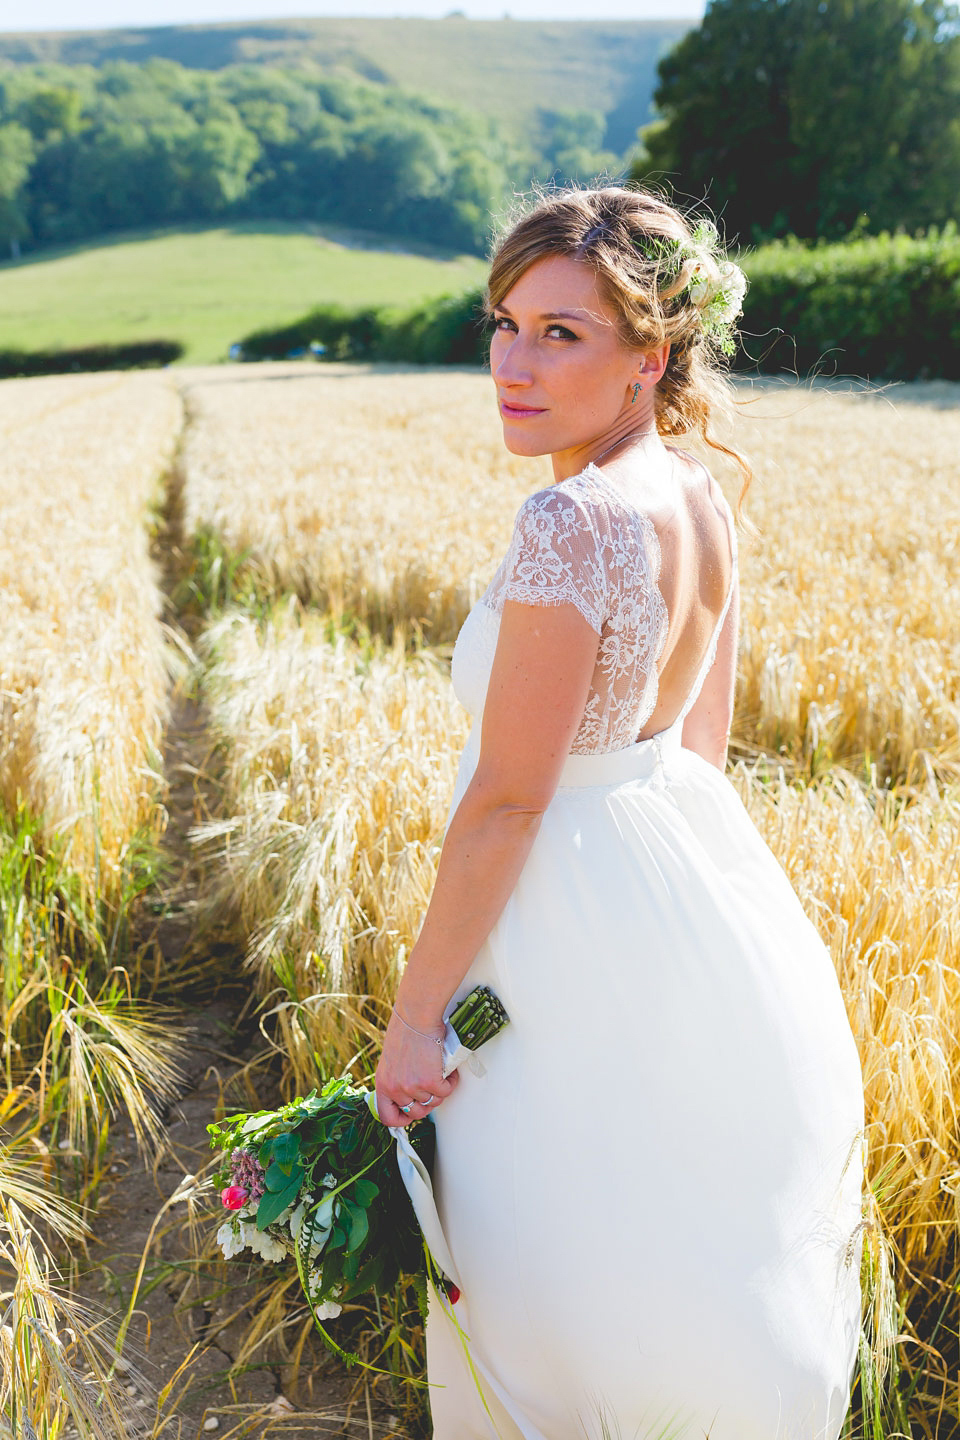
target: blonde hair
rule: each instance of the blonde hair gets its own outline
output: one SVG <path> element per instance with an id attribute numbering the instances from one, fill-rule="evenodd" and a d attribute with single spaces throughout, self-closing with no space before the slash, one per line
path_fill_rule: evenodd
<path id="1" fill-rule="evenodd" d="M 603 294 L 616 313 L 619 337 L 627 347 L 650 351 L 670 343 L 669 361 L 655 391 L 655 422 L 661 436 L 680 436 L 696 431 L 708 446 L 732 460 L 741 472 L 742 483 L 737 503 L 738 519 L 753 471 L 744 455 L 713 437 L 708 430 L 712 414 L 731 417 L 735 401 L 725 369 L 724 341 L 704 315 L 723 283 L 723 272 L 734 270 L 725 260 L 713 224 L 701 220 L 694 227 L 680 211 L 652 192 L 613 185 L 595 189 L 572 186 L 547 190 L 539 188 L 509 216 L 494 243 L 484 303 L 488 316 L 532 264 L 550 254 L 588 261 L 597 274 Z"/>

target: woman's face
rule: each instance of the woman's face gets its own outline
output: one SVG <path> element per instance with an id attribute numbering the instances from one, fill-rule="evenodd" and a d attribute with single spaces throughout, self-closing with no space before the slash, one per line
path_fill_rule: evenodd
<path id="1" fill-rule="evenodd" d="M 627 421 L 631 430 L 653 423 L 653 387 L 663 371 L 669 348 L 647 353 L 625 347 L 617 333 L 615 312 L 602 295 L 592 265 L 566 256 L 547 256 L 531 265 L 493 311 L 495 328 L 491 343 L 490 359 L 508 451 L 525 456 L 553 454 L 556 469 L 566 470 L 565 456 L 574 466 L 580 451 L 591 450 L 602 440 L 612 443 L 624 432 Z M 633 397 L 637 381 L 644 389 Z"/>

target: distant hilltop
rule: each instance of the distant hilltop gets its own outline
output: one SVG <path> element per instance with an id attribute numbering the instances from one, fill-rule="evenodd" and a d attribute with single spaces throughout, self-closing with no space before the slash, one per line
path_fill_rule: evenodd
<path id="1" fill-rule="evenodd" d="M 406 87 L 506 119 L 515 118 L 517 128 L 536 121 L 543 110 L 598 110 L 606 119 L 605 147 L 621 153 L 633 143 L 637 128 L 649 121 L 658 61 L 696 22 L 672 19 L 629 22 L 470 20 L 457 15 L 442 19 L 388 18 L 325 18 L 68 32 L 0 34 L 0 65 L 44 63 L 102 65 L 111 61 L 143 62 L 160 57 L 191 68 L 217 69 L 236 64 L 315 65 L 327 71 L 351 72 L 371 81 Z"/>

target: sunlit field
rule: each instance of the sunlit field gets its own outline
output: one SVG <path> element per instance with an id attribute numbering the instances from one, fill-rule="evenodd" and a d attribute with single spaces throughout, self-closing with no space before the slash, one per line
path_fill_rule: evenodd
<path id="1" fill-rule="evenodd" d="M 52 1015 L 35 1001 L 27 1023 L 8 976 L 54 975 L 54 989 L 70 989 L 62 970 L 50 969 L 64 931 L 130 884 L 128 858 L 163 829 L 161 744 L 175 662 L 163 624 L 159 569 L 148 558 L 167 464 L 185 527 L 173 602 L 193 637 L 215 817 L 192 832 L 203 885 L 198 910 L 234 969 L 241 952 L 281 1088 L 291 1094 L 316 1084 L 317 1067 L 369 1076 L 393 992 L 429 897 L 467 721 L 448 683 L 451 642 L 504 552 L 520 500 L 551 478 L 546 461 L 521 461 L 504 451 L 490 381 L 473 371 L 290 365 L 0 384 L 0 478 L 9 520 L 0 548 L 6 624 L 1 640 L 0 788 L 4 817 L 5 1006 L 9 1087 L 39 1085 L 32 1067 Z M 743 627 L 729 776 L 831 949 L 860 1051 L 867 1099 L 869 1288 L 882 1312 L 885 1240 L 899 1309 L 878 1327 L 894 1343 L 890 1399 L 874 1425 L 857 1414 L 850 1437 L 947 1436 L 957 1430 L 960 1033 L 960 386 L 896 387 L 878 395 L 766 383 L 742 386 L 733 436 L 757 472 L 744 507 L 757 533 L 740 532 Z M 83 1089 L 82 1043 L 62 1052 L 52 1122 L 82 1151 L 81 1115 L 99 1116 Z M 113 958 L 90 937 L 74 945 L 103 987 Z M 422 1434 L 422 1396 L 400 1403 L 409 1440 Z M 718 463 L 716 474 L 734 501 L 739 479 Z M 13 1193 L 0 1163 L 0 1202 Z"/>
<path id="2" fill-rule="evenodd" d="M 468 373 L 339 374 L 311 379 L 200 385 L 186 397 L 192 419 L 184 452 L 187 515 L 204 565 L 218 545 L 237 562 L 232 578 L 243 605 L 213 622 L 204 641 L 210 721 L 225 758 L 223 823 L 197 836 L 219 867 L 221 903 L 232 903 L 293 1089 L 310 1083 L 314 1051 L 332 1067 L 373 1065 L 377 1032 L 428 894 L 465 723 L 435 662 L 415 642 L 438 643 L 441 658 L 504 550 L 519 500 L 550 477 L 541 461 L 519 461 L 504 452 L 488 380 Z M 894 1257 L 902 1327 L 933 1347 L 897 1346 L 914 1433 L 935 1433 L 934 1407 L 945 1402 L 955 1329 L 957 1174 L 955 1139 L 960 1086 L 960 791 L 957 787 L 960 714 L 960 491 L 956 476 L 960 415 L 950 390 L 901 389 L 870 395 L 770 386 L 745 388 L 733 438 L 750 454 L 757 474 L 745 506 L 758 534 L 740 534 L 743 618 L 732 779 L 832 950 L 861 1052 L 867 1097 L 870 1180 Z M 343 637 L 360 620 L 373 634 L 361 644 Z M 739 481 L 717 466 L 732 500 Z"/>
<path id="3" fill-rule="evenodd" d="M 44 835 L 66 842 L 71 866 L 92 882 L 95 864 L 114 870 L 139 826 L 155 824 L 158 756 L 166 710 L 168 678 L 158 582 L 148 555 L 148 520 L 179 429 L 180 400 L 172 386 L 154 377 L 106 375 L 6 382 L 0 386 L 0 498 L 5 522 L 0 537 L 0 594 L 4 621 L 0 633 L 0 796 L 8 813 L 15 812 L 19 799 L 43 821 Z"/>
<path id="4" fill-rule="evenodd" d="M 3 986 L 0 998 L 0 1283 L 4 1315 L 0 1356 L 0 1414 L 17 1435 L 57 1436 L 67 1415 L 98 1422 L 98 1435 L 126 1435 L 137 1417 L 122 1387 L 105 1381 L 112 1354 L 109 1341 L 70 1299 L 28 1221 L 37 1216 L 42 1238 L 54 1236 L 78 1249 L 87 1233 L 86 1217 L 75 1205 L 95 1203 L 112 1121 L 124 1113 L 146 1155 L 161 1139 L 160 1105 L 175 1092 L 175 1045 L 137 995 L 127 935 L 134 894 L 151 882 L 153 843 L 161 825 L 159 757 L 169 678 L 159 587 L 148 552 L 148 531 L 180 423 L 179 397 L 158 378 L 105 376 L 5 382 L 0 388 L 0 615 L 0 932 L 3 948 Z"/>
<path id="5" fill-rule="evenodd" d="M 183 453 L 186 524 L 195 535 L 212 531 L 231 555 L 244 554 L 260 591 L 269 594 L 290 592 L 339 619 L 354 618 L 380 633 L 421 627 L 430 643 L 452 641 L 469 608 L 485 587 L 491 566 L 509 539 L 513 517 L 525 493 L 548 479 L 547 462 L 518 461 L 504 450 L 489 388 L 474 372 L 447 371 L 353 374 L 347 366 L 328 366 L 286 383 L 245 375 L 235 383 L 205 384 L 186 390 L 189 423 Z"/>
<path id="6" fill-rule="evenodd" d="M 869 398 L 768 386 L 746 393 L 735 437 L 751 453 L 758 476 L 746 506 L 762 538 L 742 545 L 743 609 L 740 692 L 734 742 L 742 752 L 785 750 L 808 769 L 835 758 L 855 767 L 876 764 L 879 777 L 906 778 L 911 764 L 951 770 L 960 760 L 960 493 L 956 475 L 960 412 L 896 400 L 908 387 Z M 490 382 L 467 373 L 324 375 L 312 380 L 207 385 L 187 393 L 193 419 L 185 448 L 188 524 L 196 532 L 212 529 L 232 555 L 245 554 L 260 589 L 288 593 L 387 633 L 398 623 L 421 629 L 431 643 L 451 641 L 505 548 L 519 500 L 552 477 L 544 461 L 521 461 L 504 451 Z"/>

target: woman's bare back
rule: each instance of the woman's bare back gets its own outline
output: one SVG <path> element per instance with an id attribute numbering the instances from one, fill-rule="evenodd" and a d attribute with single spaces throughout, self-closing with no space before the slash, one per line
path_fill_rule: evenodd
<path id="1" fill-rule="evenodd" d="M 667 449 L 673 462 L 671 482 L 664 487 L 650 516 L 657 532 L 661 558 L 658 585 L 668 616 L 667 635 L 658 661 L 658 691 L 656 706 L 637 738 L 642 740 L 670 727 L 683 711 L 713 645 L 717 625 L 726 605 L 728 616 L 736 565 L 731 514 L 718 484 L 705 467 L 683 452 Z M 716 660 L 730 670 L 731 649 L 728 645 Z M 721 677 L 732 685 L 733 673 Z M 731 655 L 735 665 L 735 643 Z"/>

